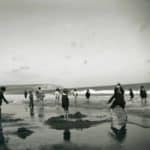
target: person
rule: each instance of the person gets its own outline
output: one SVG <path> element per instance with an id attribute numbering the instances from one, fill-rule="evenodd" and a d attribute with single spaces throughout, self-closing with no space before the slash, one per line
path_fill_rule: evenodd
<path id="1" fill-rule="evenodd" d="M 132 88 L 129 89 L 130 100 L 133 100 L 134 96 L 134 94 Z"/>
<path id="2" fill-rule="evenodd" d="M 147 94 L 146 90 L 144 86 L 141 86 L 140 88 L 140 92 L 141 102 L 142 104 L 146 104 L 147 102 Z"/>
<path id="3" fill-rule="evenodd" d="M 25 89 L 24 94 L 25 100 L 27 97 L 28 93 Z"/>
<path id="4" fill-rule="evenodd" d="M 91 90 L 87 89 L 85 95 L 86 99 L 89 101 L 91 94 L 90 95 L 90 91 Z"/>
<path id="5" fill-rule="evenodd" d="M 29 91 L 29 107 L 32 108 L 34 107 L 34 99 L 33 92 L 31 91 Z"/>
<path id="6" fill-rule="evenodd" d="M 7 104 L 8 104 L 8 102 L 5 97 L 4 94 L 6 90 L 6 88 L 5 87 L 1 87 L 0 90 L 0 120 L 1 118 L 1 109 L 3 101 Z"/>
<path id="7" fill-rule="evenodd" d="M 120 85 L 120 84 L 116 84 L 118 85 L 114 88 L 114 93 L 107 103 L 108 103 L 108 104 L 112 102 L 111 106 L 109 107 L 112 109 L 113 109 L 117 106 L 119 106 L 124 109 L 125 107 L 124 91 L 123 87 Z"/>
<path id="8" fill-rule="evenodd" d="M 75 106 L 77 103 L 78 92 L 77 89 L 74 89 L 73 92 L 74 99 L 75 101 Z"/>
<path id="9" fill-rule="evenodd" d="M 55 91 L 55 99 L 57 104 L 59 104 L 60 96 L 60 89 L 58 87 Z"/>
<path id="10" fill-rule="evenodd" d="M 41 87 L 39 87 L 37 93 L 36 91 L 37 98 L 39 101 L 43 103 L 44 97 L 45 97 L 44 93 L 41 89 Z"/>
<path id="11" fill-rule="evenodd" d="M 67 121 L 68 118 L 69 106 L 68 90 L 67 89 L 64 89 L 62 95 L 62 106 L 64 110 L 65 114 L 64 117 Z"/>
<path id="12" fill-rule="evenodd" d="M 123 125 L 120 129 L 114 128 L 116 127 L 111 126 L 112 133 L 110 133 L 110 136 L 114 139 L 121 143 L 125 140 L 127 131 L 126 126 L 125 124 L 124 127 Z"/>

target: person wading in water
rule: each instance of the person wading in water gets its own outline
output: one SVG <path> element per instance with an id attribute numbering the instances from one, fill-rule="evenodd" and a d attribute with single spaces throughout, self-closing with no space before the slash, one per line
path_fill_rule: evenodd
<path id="1" fill-rule="evenodd" d="M 2 110 L 1 106 L 2 108 L 2 102 L 4 101 L 7 105 L 8 103 L 8 102 L 4 96 L 4 91 L 5 93 L 6 89 L 5 87 L 1 87 L 0 90 L 0 120 L 2 116 L 1 115 L 1 110 L 2 112 L 1 108 Z"/>

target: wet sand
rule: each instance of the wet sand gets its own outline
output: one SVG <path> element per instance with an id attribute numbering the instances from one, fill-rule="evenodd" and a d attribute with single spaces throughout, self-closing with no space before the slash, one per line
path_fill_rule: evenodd
<path id="1" fill-rule="evenodd" d="M 106 102 L 109 96 L 98 97 L 96 96 L 91 99 L 89 103 L 81 96 L 76 103 L 71 96 L 71 104 L 70 113 L 81 112 L 87 116 L 82 120 L 97 121 L 102 121 L 97 124 L 88 128 L 84 129 L 65 129 L 57 130 L 46 124 L 45 125 L 45 121 L 52 117 L 56 117 L 62 115 L 63 111 L 60 105 L 56 105 L 52 95 L 51 97 L 47 97 L 43 105 L 36 103 L 34 110 L 30 110 L 28 106 L 28 102 L 12 103 L 8 105 L 3 105 L 3 115 L 5 119 L 1 124 L 2 128 L 1 127 L 0 137 L 1 141 L 0 146 L 0 150 L 6 149 L 13 150 L 55 150 L 79 150 L 83 149 L 92 150 L 104 149 L 108 150 L 116 149 L 114 150 L 124 149 L 131 150 L 129 149 L 146 150 L 150 144 L 149 140 L 150 132 L 150 116 L 149 118 L 150 105 L 142 106 L 139 99 L 135 99 L 133 102 L 127 101 L 128 123 L 125 131 L 120 138 L 117 134 L 110 128 L 111 122 L 107 119 L 110 118 L 110 113 L 108 108 Z M 16 134 L 19 128 L 24 128 L 32 132 L 30 134 L 26 134 L 26 136 L 22 137 Z M 15 97 L 14 95 L 14 100 L 17 101 L 17 98 L 23 100 L 23 96 Z"/>

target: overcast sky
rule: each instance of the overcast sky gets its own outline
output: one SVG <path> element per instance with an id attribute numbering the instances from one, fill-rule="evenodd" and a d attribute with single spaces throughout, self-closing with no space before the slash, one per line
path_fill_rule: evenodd
<path id="1" fill-rule="evenodd" d="M 7 84 L 52 83 L 68 87 L 79 86 L 88 86 L 114 84 L 117 82 L 126 83 L 131 83 L 146 82 L 150 81 L 150 0 L 0 0 L 0 80 L 0 84 Z"/>

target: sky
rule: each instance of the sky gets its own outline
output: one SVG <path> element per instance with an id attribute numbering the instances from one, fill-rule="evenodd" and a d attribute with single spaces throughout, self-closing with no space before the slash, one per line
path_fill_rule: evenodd
<path id="1" fill-rule="evenodd" d="M 150 0 L 0 0 L 0 73 L 0 84 L 21 84 L 44 83 L 55 84 L 67 87 L 92 86 L 108 85 L 120 82 L 123 84 L 131 83 L 148 82 L 150 81 L 150 6 Z"/>

